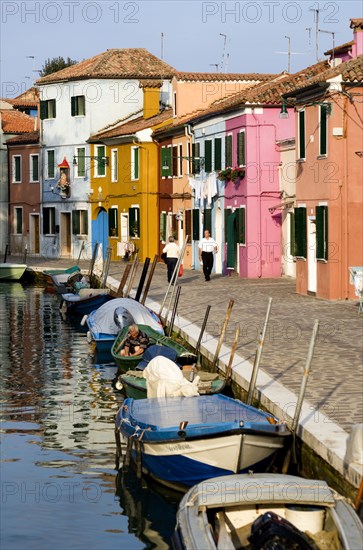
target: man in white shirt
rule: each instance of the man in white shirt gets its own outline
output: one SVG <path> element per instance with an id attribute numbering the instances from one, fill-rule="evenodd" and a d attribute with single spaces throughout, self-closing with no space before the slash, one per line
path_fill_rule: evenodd
<path id="1" fill-rule="evenodd" d="M 169 238 L 169 242 L 163 249 L 163 253 L 166 253 L 167 275 L 167 279 L 169 283 L 172 279 L 173 274 L 179 257 L 180 250 L 178 245 L 174 242 L 174 237 L 170 236 Z M 175 282 L 175 275 L 173 279 L 173 285 Z"/>
<path id="2" fill-rule="evenodd" d="M 198 247 L 199 249 L 199 258 L 203 263 L 203 271 L 206 281 L 210 281 L 210 276 L 212 271 L 214 259 L 213 254 L 218 252 L 218 247 L 216 242 L 210 235 L 209 230 L 204 230 L 204 238 L 200 242 Z"/>

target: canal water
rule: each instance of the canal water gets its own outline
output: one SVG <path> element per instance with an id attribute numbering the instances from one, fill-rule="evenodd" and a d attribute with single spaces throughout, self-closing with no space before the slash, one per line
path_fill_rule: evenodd
<path id="1" fill-rule="evenodd" d="M 137 480 L 133 472 L 117 472 L 115 468 L 114 417 L 123 397 L 113 391 L 112 383 L 117 368 L 112 364 L 99 364 L 87 341 L 85 328 L 81 327 L 79 319 L 66 318 L 59 310 L 59 296 L 45 292 L 43 287 L 23 285 L 19 283 L 0 283 L 1 445 L 1 523 L 0 550 L 99 550 L 155 548 L 171 548 L 170 540 L 174 528 L 178 499 L 146 481 Z"/>

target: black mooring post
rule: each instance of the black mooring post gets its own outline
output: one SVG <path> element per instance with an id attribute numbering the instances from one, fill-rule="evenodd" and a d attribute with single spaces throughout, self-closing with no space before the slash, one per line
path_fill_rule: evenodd
<path id="1" fill-rule="evenodd" d="M 8 249 L 9 245 L 7 243 L 6 245 L 5 252 L 4 256 L 3 263 L 6 263 L 7 259 Z"/>
<path id="2" fill-rule="evenodd" d="M 145 281 L 150 262 L 150 258 L 146 258 L 145 261 L 142 273 L 140 279 L 139 283 L 135 297 L 135 301 L 139 302 L 143 288 Z"/>

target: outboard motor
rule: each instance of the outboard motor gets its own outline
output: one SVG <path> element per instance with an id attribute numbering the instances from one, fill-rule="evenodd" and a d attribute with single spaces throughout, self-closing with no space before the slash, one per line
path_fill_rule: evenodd
<path id="1" fill-rule="evenodd" d="M 114 314 L 114 321 L 116 325 L 120 330 L 127 326 L 134 324 L 135 322 L 133 317 L 129 311 L 123 307 L 119 307 L 115 309 Z"/>

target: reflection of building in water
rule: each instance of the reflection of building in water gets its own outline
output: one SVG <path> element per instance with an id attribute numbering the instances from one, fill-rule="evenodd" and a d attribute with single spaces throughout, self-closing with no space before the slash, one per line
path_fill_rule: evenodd
<path id="1" fill-rule="evenodd" d="M 129 522 L 129 533 L 133 533 L 144 543 L 160 550 L 171 548 L 171 539 L 176 523 L 176 513 L 181 496 L 172 493 L 163 487 L 160 491 L 153 487 L 143 479 L 137 479 L 135 472 L 131 469 L 127 470 L 120 470 L 116 477 L 116 495 L 120 500 L 120 505 L 123 510 L 124 514 L 128 516 Z"/>

